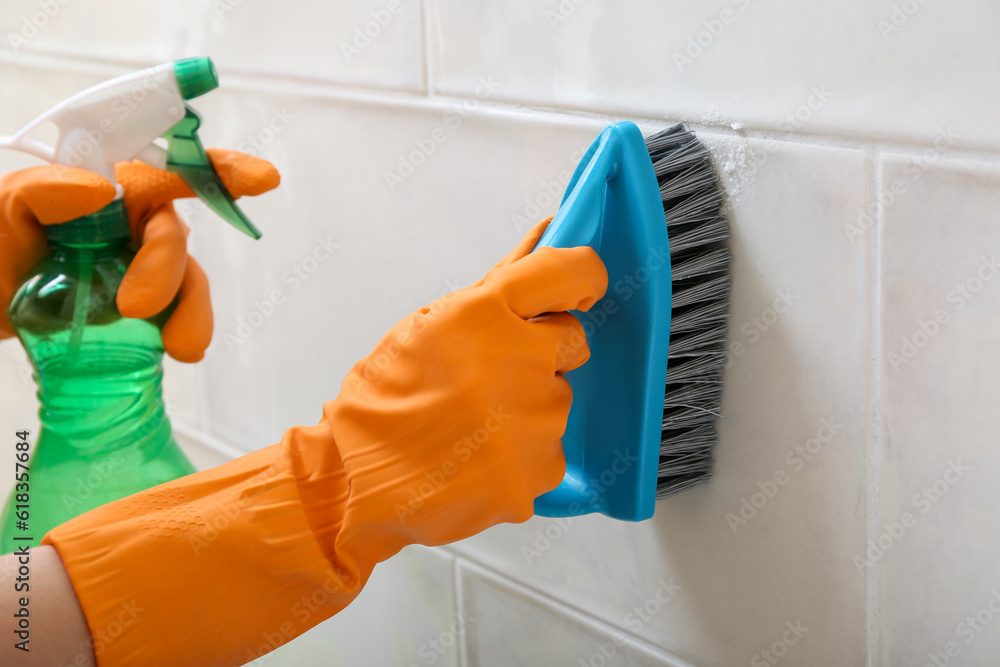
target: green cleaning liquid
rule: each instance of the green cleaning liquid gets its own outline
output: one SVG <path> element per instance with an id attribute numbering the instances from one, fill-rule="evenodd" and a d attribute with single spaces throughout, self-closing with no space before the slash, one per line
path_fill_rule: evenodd
<path id="1" fill-rule="evenodd" d="M 38 388 L 41 427 L 29 462 L 27 497 L 23 486 L 13 488 L 0 519 L 0 553 L 9 553 L 24 545 L 37 546 L 48 530 L 95 507 L 196 471 L 174 440 L 161 395 L 163 349 L 160 330 L 171 309 L 149 319 L 125 318 L 119 313 L 114 299 L 133 255 L 126 213 L 119 200 L 90 216 L 47 228 L 51 253 L 33 269 L 8 306 L 8 319 L 22 342 L 33 365 Z"/>

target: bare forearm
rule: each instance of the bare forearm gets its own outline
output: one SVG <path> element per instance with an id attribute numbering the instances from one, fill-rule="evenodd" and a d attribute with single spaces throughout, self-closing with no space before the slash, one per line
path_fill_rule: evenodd
<path id="1" fill-rule="evenodd" d="M 50 546 L 42 546 L 28 550 L 27 555 L 8 554 L 0 557 L 0 620 L 0 638 L 0 664 L 21 667 L 95 667 L 96 663 L 90 631 L 76 595 L 56 549 Z"/>

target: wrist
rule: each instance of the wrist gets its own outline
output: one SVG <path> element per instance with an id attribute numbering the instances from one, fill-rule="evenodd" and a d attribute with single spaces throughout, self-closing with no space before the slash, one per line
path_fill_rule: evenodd
<path id="1" fill-rule="evenodd" d="M 332 527 L 319 525 L 322 517 L 335 515 L 337 500 L 320 500 L 319 490 L 336 488 L 336 476 L 326 480 L 300 472 L 313 452 L 298 443 L 320 444 L 322 427 L 290 428 L 281 442 L 216 468 L 191 475 L 94 509 L 50 531 L 42 541 L 58 549 L 90 627 L 100 667 L 134 664 L 244 664 L 279 646 L 340 610 L 355 598 L 364 581 L 352 576 L 348 582 L 330 561 L 320 539 Z M 136 611 L 135 621 L 126 627 L 118 617 L 125 606 Z"/>

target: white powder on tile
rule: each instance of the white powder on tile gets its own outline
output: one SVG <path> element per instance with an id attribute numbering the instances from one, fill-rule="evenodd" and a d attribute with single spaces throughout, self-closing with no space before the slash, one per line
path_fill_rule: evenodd
<path id="1" fill-rule="evenodd" d="M 754 158 L 754 152 L 749 145 L 744 123 L 737 119 L 734 113 L 728 110 L 719 102 L 692 115 L 688 120 L 710 126 L 716 126 L 734 129 L 738 136 L 723 136 L 702 133 L 698 136 L 710 150 L 713 164 L 717 171 L 728 198 L 725 210 L 727 211 L 752 197 L 756 176 L 759 166 Z"/>
<path id="2" fill-rule="evenodd" d="M 727 194 L 727 210 L 744 202 L 752 197 L 758 166 L 754 160 L 753 153 L 745 137 L 703 137 L 704 142 L 711 152 L 712 161 L 719 175 L 721 183 Z"/>

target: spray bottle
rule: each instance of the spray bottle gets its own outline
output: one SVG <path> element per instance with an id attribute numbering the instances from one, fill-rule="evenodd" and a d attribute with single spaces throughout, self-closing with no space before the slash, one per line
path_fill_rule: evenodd
<path id="1" fill-rule="evenodd" d="M 209 57 L 175 61 L 114 79 L 81 92 L 53 108 L 11 137 L 0 137 L 0 147 L 22 151 L 51 162 L 93 171 L 117 185 L 117 198 L 97 213 L 45 228 L 51 250 L 29 273 L 8 307 L 8 318 L 28 353 L 39 389 L 41 430 L 24 478 L 12 491 L 0 520 L 0 553 L 37 545 L 47 530 L 94 507 L 196 471 L 174 440 L 161 395 L 163 345 L 160 331 L 174 305 L 150 319 L 124 318 L 118 311 L 114 297 L 134 254 L 122 188 L 115 180 L 114 163 L 135 159 L 178 174 L 199 198 L 234 227 L 256 239 L 261 235 L 234 202 L 208 158 L 196 133 L 202 119 L 185 101 L 217 88 L 217 73 Z M 27 137 L 43 123 L 54 123 L 60 136 L 51 148 Z"/>

